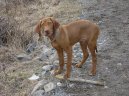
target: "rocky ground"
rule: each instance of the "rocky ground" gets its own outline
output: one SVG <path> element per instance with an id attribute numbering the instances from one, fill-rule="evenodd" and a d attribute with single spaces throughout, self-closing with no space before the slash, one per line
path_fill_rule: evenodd
<path id="1" fill-rule="evenodd" d="M 98 40 L 98 51 L 97 56 L 98 60 L 97 69 L 97 75 L 92 77 L 87 75 L 90 69 L 91 65 L 90 59 L 91 61 L 91 55 L 88 59 L 82 68 L 75 68 L 74 65 L 81 60 L 82 55 L 79 44 L 76 44 L 73 49 L 73 53 L 74 59 L 73 57 L 72 76 L 73 78 L 78 77 L 76 78 L 81 78 L 91 80 L 104 81 L 106 85 L 102 86 L 98 86 L 91 84 L 77 82 L 61 81 L 56 79 L 51 75 L 52 71 L 50 71 L 58 65 L 58 59 L 56 56 L 56 51 L 52 48 L 46 43 L 45 45 L 40 44 L 36 44 L 29 45 L 28 49 L 30 53 L 26 54 L 21 53 L 15 57 L 18 59 L 14 66 L 6 72 L 13 72 L 18 74 L 8 73 L 6 77 L 9 77 L 9 80 L 14 80 L 15 87 L 19 89 L 11 90 L 14 92 L 8 95 L 12 96 L 12 94 L 17 93 L 15 96 L 27 96 L 32 94 L 34 96 L 128 96 L 129 92 L 128 90 L 129 88 L 129 59 L 128 60 L 129 54 L 129 16 L 129 0 L 113 0 L 115 1 L 107 0 L 61 0 L 52 6 L 48 7 L 49 0 L 48 3 L 45 3 L 46 9 L 43 11 L 48 14 L 53 16 L 63 24 L 78 19 L 87 19 L 92 21 L 96 23 L 100 26 L 101 33 Z M 18 93 L 19 90 L 24 92 L 22 94 Z M 5 94 L 2 92 L 7 92 L 2 90 L 0 94 Z M 52 8 L 55 11 L 51 11 Z M 2 96 L 7 96 L 6 94 Z M 10 83 L 8 82 L 7 86 Z M 2 86 L 1 90 L 4 87 Z M 47 13 L 47 9 L 49 12 Z M 36 14 L 36 18 L 38 18 Z M 38 10 L 37 13 L 38 15 Z"/>

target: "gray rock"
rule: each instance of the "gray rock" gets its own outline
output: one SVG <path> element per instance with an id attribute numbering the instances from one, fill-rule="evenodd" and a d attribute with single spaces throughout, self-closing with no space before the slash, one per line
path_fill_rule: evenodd
<path id="1" fill-rule="evenodd" d="M 68 86 L 73 88 L 75 85 L 73 84 L 68 84 L 70 85 Z"/>
<path id="2" fill-rule="evenodd" d="M 109 88 L 107 87 L 109 86 L 104 86 L 105 89 Z"/>
<path id="3" fill-rule="evenodd" d="M 122 66 L 122 63 L 119 63 L 116 65 L 121 66 Z"/>
<path id="4" fill-rule="evenodd" d="M 17 54 L 17 59 L 20 61 L 26 61 L 31 60 L 31 57 L 25 54 L 19 54 L 18 56 Z"/>
<path id="5" fill-rule="evenodd" d="M 39 89 L 43 89 L 44 85 L 49 81 L 43 80 L 42 80 L 38 82 L 39 83 L 35 85 L 31 93 L 32 95 Z"/>
<path id="6" fill-rule="evenodd" d="M 49 56 L 46 54 L 42 53 L 42 54 L 39 58 L 40 61 L 45 61 L 49 59 Z"/>
<path id="7" fill-rule="evenodd" d="M 39 60 L 44 61 L 48 60 L 49 58 L 52 54 L 52 50 L 46 46 L 45 47 L 44 45 L 43 50 L 40 55 Z"/>
<path id="8" fill-rule="evenodd" d="M 44 90 L 39 90 L 35 92 L 31 95 L 34 96 L 43 96 L 44 92 L 45 94 Z"/>
<path id="9" fill-rule="evenodd" d="M 64 85 L 60 82 L 57 82 L 57 86 L 62 87 Z"/>
<path id="10" fill-rule="evenodd" d="M 35 80 L 39 79 L 39 76 L 37 76 L 34 74 L 29 78 L 27 79 L 31 80 Z"/>
<path id="11" fill-rule="evenodd" d="M 56 53 L 55 53 L 51 55 L 49 59 L 50 64 L 53 64 L 56 59 L 57 61 L 57 57 L 58 57 Z"/>
<path id="12" fill-rule="evenodd" d="M 46 65 L 41 68 L 45 71 L 49 71 L 52 70 L 54 66 L 52 65 Z"/>
<path id="13" fill-rule="evenodd" d="M 49 78 L 51 74 L 50 71 L 44 71 L 41 73 L 41 77 L 44 78 Z"/>
<path id="14" fill-rule="evenodd" d="M 44 86 L 45 93 L 46 92 L 48 92 L 56 88 L 56 85 L 52 82 L 50 82 Z"/>
<path id="15" fill-rule="evenodd" d="M 37 44 L 38 43 L 34 42 L 32 43 L 27 46 L 27 50 L 25 50 L 29 53 L 30 53 L 35 50 L 35 49 L 37 45 Z"/>

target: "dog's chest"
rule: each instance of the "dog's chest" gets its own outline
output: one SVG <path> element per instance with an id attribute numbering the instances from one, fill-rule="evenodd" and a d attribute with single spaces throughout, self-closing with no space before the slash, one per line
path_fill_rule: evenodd
<path id="1" fill-rule="evenodd" d="M 50 44 L 56 49 L 59 48 L 59 44 L 55 41 Z"/>

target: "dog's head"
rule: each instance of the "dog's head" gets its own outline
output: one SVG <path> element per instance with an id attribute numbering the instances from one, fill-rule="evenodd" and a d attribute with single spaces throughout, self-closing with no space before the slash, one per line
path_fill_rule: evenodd
<path id="1" fill-rule="evenodd" d="M 39 38 L 42 38 L 42 34 L 43 35 L 50 37 L 55 34 L 55 32 L 58 28 L 60 24 L 54 19 L 52 17 L 49 17 L 45 18 L 39 21 L 35 29 L 35 33 L 36 31 L 39 35 Z"/>

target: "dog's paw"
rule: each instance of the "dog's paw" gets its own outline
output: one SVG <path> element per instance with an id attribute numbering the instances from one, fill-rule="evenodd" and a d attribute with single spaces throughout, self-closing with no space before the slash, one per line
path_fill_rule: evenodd
<path id="1" fill-rule="evenodd" d="M 90 76 L 95 76 L 96 74 L 96 72 L 91 72 L 91 71 L 87 74 Z"/>
<path id="2" fill-rule="evenodd" d="M 79 68 L 83 67 L 79 64 L 76 64 L 75 67 Z"/>
<path id="3" fill-rule="evenodd" d="M 56 75 L 61 74 L 61 70 L 59 69 L 58 69 L 54 71 L 54 75 Z"/>
<path id="4" fill-rule="evenodd" d="M 66 73 L 63 78 L 66 79 L 70 78 L 70 74 L 68 74 Z"/>

